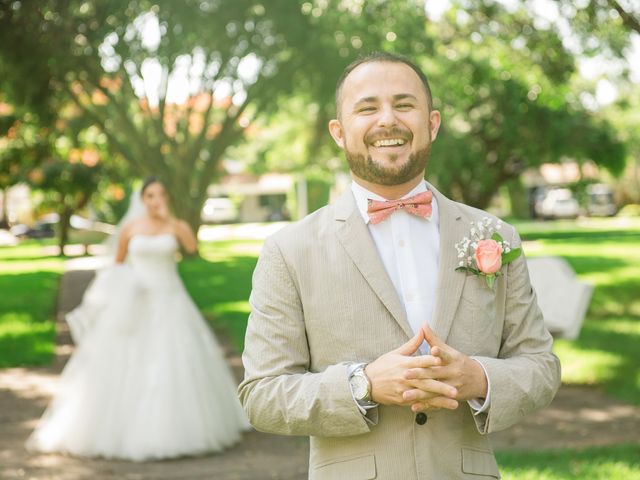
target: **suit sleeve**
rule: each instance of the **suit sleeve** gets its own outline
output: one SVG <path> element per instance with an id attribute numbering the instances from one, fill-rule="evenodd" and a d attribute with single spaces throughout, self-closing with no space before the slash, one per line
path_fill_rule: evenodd
<path id="1" fill-rule="evenodd" d="M 238 389 L 241 402 L 252 425 L 258 430 L 277 434 L 332 437 L 356 435 L 368 432 L 370 427 L 354 401 L 347 381 L 347 363 L 332 365 L 320 372 L 310 372 L 311 359 L 306 335 L 303 308 L 296 284 L 277 244 L 273 239 L 268 239 L 265 243 L 253 276 L 253 286 L 250 298 L 251 311 L 246 332 L 244 353 L 242 357 L 246 375 Z"/>
<path id="2" fill-rule="evenodd" d="M 532 288 L 525 258 L 523 254 L 507 266 L 507 273 L 503 279 L 506 283 L 505 287 L 504 324 L 501 345 L 498 358 L 473 357 L 484 365 L 491 385 L 491 404 L 488 411 L 474 417 L 479 432 L 484 434 L 507 428 L 528 414 L 549 404 L 553 398 L 560 384 L 560 362 L 552 352 L 553 339 L 544 324 L 542 313 L 538 307 L 536 295 Z M 511 245 L 517 246 L 522 243 L 516 232 Z"/>

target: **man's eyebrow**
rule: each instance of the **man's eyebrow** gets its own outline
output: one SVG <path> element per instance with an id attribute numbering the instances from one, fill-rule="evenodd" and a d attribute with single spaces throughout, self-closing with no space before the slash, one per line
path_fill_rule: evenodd
<path id="1" fill-rule="evenodd" d="M 397 94 L 393 96 L 394 101 L 395 100 L 412 99 L 417 101 L 417 97 L 415 95 L 408 93 L 400 93 L 402 94 Z"/>
<path id="2" fill-rule="evenodd" d="M 365 97 L 361 98 L 355 102 L 354 106 L 357 106 L 364 103 L 373 103 L 377 101 L 378 99 L 379 98 L 372 96 L 368 96 L 370 97 Z"/>
<path id="3" fill-rule="evenodd" d="M 374 103 L 378 101 L 378 97 L 373 96 L 364 97 L 359 99 L 355 102 L 354 107 L 357 107 L 362 104 L 370 103 Z M 392 99 L 395 101 L 407 99 L 411 99 L 417 101 L 417 97 L 410 93 L 401 93 L 393 95 Z"/>

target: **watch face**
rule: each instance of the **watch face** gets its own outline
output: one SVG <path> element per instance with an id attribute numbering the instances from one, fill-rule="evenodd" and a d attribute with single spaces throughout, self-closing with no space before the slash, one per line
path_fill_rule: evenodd
<path id="1" fill-rule="evenodd" d="M 357 400 L 362 400 L 366 398 L 368 394 L 368 383 L 366 379 L 359 375 L 354 375 L 352 378 L 352 384 L 354 388 L 354 395 Z"/>

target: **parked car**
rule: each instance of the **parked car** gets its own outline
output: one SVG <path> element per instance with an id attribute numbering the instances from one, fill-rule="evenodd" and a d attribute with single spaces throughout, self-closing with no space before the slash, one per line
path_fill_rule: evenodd
<path id="1" fill-rule="evenodd" d="M 18 224 L 13 226 L 10 230 L 11 234 L 19 238 L 41 239 L 48 238 L 53 238 L 57 235 L 55 229 L 57 222 L 57 217 L 55 220 L 51 218 L 45 218 L 36 222 L 31 226 L 24 224 Z"/>
<path id="2" fill-rule="evenodd" d="M 591 216 L 613 216 L 617 214 L 618 208 L 614 200 L 613 192 L 612 188 L 604 184 L 594 184 L 587 187 L 587 196 L 588 200 L 587 209 L 587 213 Z"/>
<path id="3" fill-rule="evenodd" d="M 106 234 L 110 233 L 106 224 L 93 221 L 75 214 L 71 216 L 69 223 L 69 239 L 71 242 L 86 243 L 92 243 L 99 242 Z M 56 213 L 50 213 L 38 219 L 33 225 L 17 224 L 10 229 L 11 234 L 19 238 L 41 239 L 48 238 L 55 238 L 59 228 L 59 215 Z"/>
<path id="4" fill-rule="evenodd" d="M 206 200 L 202 209 L 201 216 L 202 221 L 206 223 L 231 223 L 237 221 L 238 215 L 237 209 L 231 200 L 225 197 L 218 197 L 216 198 L 209 198 Z"/>
<path id="5" fill-rule="evenodd" d="M 545 219 L 572 218 L 578 217 L 580 210 L 579 204 L 573 196 L 572 191 L 566 188 L 557 188 L 550 190 L 542 197 L 537 201 L 535 208 L 537 217 Z"/>

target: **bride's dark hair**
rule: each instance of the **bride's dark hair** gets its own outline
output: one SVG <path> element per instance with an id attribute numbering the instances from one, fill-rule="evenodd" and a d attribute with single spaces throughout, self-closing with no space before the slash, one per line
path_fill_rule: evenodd
<path id="1" fill-rule="evenodd" d="M 147 188 L 151 185 L 155 183 L 160 183 L 166 190 L 166 186 L 165 184 L 160 177 L 153 175 L 146 177 L 143 181 L 143 183 L 140 191 L 140 195 L 142 196 Z"/>

